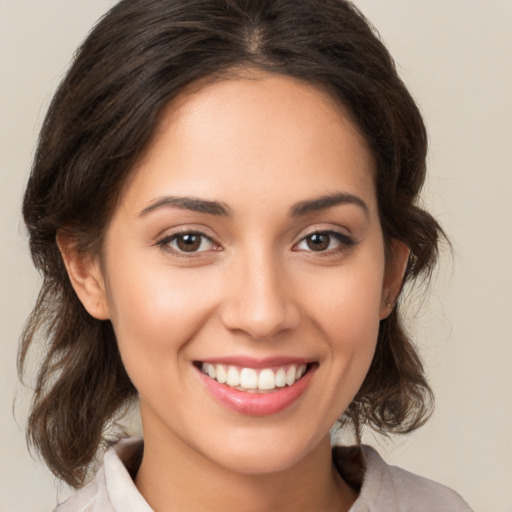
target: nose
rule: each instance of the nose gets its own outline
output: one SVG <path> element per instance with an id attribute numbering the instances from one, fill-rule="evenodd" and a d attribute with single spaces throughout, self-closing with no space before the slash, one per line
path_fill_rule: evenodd
<path id="1" fill-rule="evenodd" d="M 295 329 L 300 324 L 300 314 L 291 285 L 286 277 L 284 270 L 272 257 L 260 257 L 244 258 L 238 267 L 232 270 L 229 280 L 229 292 L 223 304 L 221 311 L 221 319 L 225 327 L 232 331 L 242 332 L 254 339 L 269 339 L 284 331 Z"/>

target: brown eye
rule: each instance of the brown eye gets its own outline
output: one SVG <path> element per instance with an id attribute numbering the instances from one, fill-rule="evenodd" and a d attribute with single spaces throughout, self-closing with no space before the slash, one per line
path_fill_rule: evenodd
<path id="1" fill-rule="evenodd" d="M 310 250 L 315 251 L 324 251 L 329 248 L 331 241 L 331 235 L 324 233 L 316 233 L 308 236 L 305 240 L 307 245 Z"/>
<path id="2" fill-rule="evenodd" d="M 167 237 L 166 237 L 158 242 L 158 245 L 171 252 L 182 254 L 191 254 L 215 250 L 217 247 L 211 238 L 201 233 L 189 232 L 175 234 Z"/>
<path id="3" fill-rule="evenodd" d="M 309 234 L 305 237 L 295 246 L 295 250 L 310 252 L 315 252 L 319 253 L 323 252 L 328 253 L 336 253 L 351 248 L 356 243 L 350 236 L 334 231 L 320 231 Z"/>
<path id="4" fill-rule="evenodd" d="M 179 250 L 185 252 L 195 252 L 201 247 L 202 239 L 201 235 L 195 234 L 189 233 L 191 234 L 177 235 L 176 238 L 176 245 Z"/>

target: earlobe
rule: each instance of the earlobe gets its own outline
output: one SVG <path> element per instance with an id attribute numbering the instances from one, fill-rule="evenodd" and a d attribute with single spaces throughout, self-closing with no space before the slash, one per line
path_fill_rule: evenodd
<path id="1" fill-rule="evenodd" d="M 401 290 L 406 269 L 409 257 L 410 251 L 406 244 L 396 239 L 392 239 L 391 244 L 391 253 L 386 268 L 383 285 L 381 301 L 380 320 L 387 318 L 394 308 L 396 303 L 397 298 Z"/>
<path id="2" fill-rule="evenodd" d="M 109 310 L 104 281 L 100 266 L 99 258 L 89 253 L 82 252 L 77 249 L 75 241 L 69 236 L 60 231 L 57 233 L 57 243 L 65 265 L 71 283 L 79 299 L 90 315 L 99 320 L 105 320 L 110 318 Z"/>

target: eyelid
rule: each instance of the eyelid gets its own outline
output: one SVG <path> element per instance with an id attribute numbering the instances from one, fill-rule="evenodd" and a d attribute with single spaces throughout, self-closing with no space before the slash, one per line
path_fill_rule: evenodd
<path id="1" fill-rule="evenodd" d="M 346 233 L 341 230 L 331 227 L 326 227 L 316 226 L 306 231 L 308 232 L 302 234 L 298 241 L 293 246 L 293 250 L 306 252 L 315 254 L 319 256 L 326 256 L 348 251 L 355 246 L 359 242 L 350 234 Z M 300 249 L 297 247 L 309 237 L 316 234 L 321 234 L 328 235 L 337 239 L 340 244 L 335 248 L 322 251 L 317 251 L 304 249 Z"/>
<path id="2" fill-rule="evenodd" d="M 176 256 L 190 258 L 197 257 L 206 253 L 222 250 L 221 245 L 211 236 L 196 228 L 190 227 L 181 227 L 171 232 L 167 232 L 156 239 L 154 245 L 159 247 L 166 252 Z M 189 253 L 171 247 L 170 244 L 179 237 L 184 235 L 195 235 L 209 241 L 214 247 L 213 249 L 209 249 L 197 251 L 193 251 Z"/>
<path id="3" fill-rule="evenodd" d="M 341 237 L 346 238 L 354 239 L 350 229 L 342 226 L 335 225 L 328 223 L 324 224 L 316 223 L 305 229 L 301 230 L 300 234 L 297 237 L 297 243 L 307 237 L 316 234 L 320 233 L 324 233 L 336 235 Z"/>

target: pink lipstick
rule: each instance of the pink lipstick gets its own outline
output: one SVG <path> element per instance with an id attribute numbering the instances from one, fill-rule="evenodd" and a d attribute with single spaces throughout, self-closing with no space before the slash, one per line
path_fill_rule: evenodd
<path id="1" fill-rule="evenodd" d="M 306 390 L 318 366 L 316 363 L 308 362 L 303 359 L 286 359 L 282 358 L 261 360 L 232 358 L 224 358 L 220 360 L 211 360 L 195 363 L 199 376 L 209 392 L 222 404 L 241 414 L 259 416 L 275 414 L 285 410 L 301 397 Z"/>

